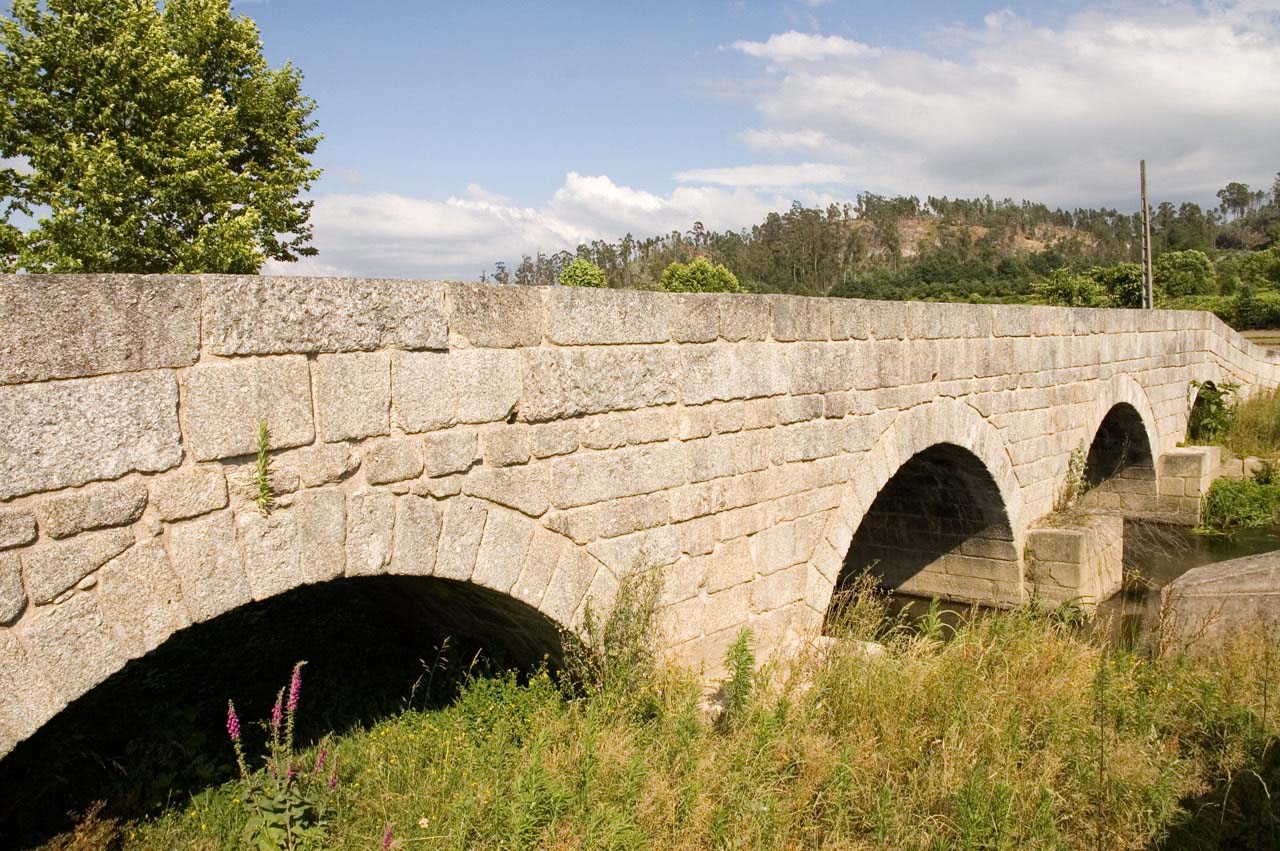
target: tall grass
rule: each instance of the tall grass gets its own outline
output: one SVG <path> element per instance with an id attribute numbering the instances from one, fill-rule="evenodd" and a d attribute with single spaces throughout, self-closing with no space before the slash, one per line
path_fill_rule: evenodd
<path id="1" fill-rule="evenodd" d="M 1225 444 L 1237 457 L 1259 456 L 1273 458 L 1280 455 L 1280 388 L 1257 393 L 1237 403 Z"/>
<path id="2" fill-rule="evenodd" d="M 377 849 L 391 824 L 391 847 L 443 849 L 790 849 L 794 848 L 999 849 L 1202 847 L 1275 847 L 1276 729 L 1270 648 L 1245 640 L 1207 659 L 1106 653 L 1080 633 L 1035 610 L 1016 611 L 963 621 L 943 640 L 886 618 L 884 600 L 863 587 L 849 596 L 833 626 L 837 638 L 818 650 L 767 664 L 749 685 L 737 664 L 732 724 L 710 718 L 701 684 L 676 666 L 650 663 L 647 653 L 618 648 L 586 678 L 592 687 L 567 689 L 544 670 L 522 682 L 514 675 L 474 679 L 443 710 L 405 713 L 333 741 L 342 775 L 324 848 Z M 154 820 L 116 826 L 120 846 L 128 849 L 237 848 L 244 812 L 230 785 L 208 790 Z M 749 655 L 744 638 L 734 650 L 738 663 Z M 637 660 L 631 676 L 622 674 L 626 659 Z M 883 651 L 868 652 L 868 640 L 881 642 Z M 639 640 L 620 624 L 614 634 Z"/>

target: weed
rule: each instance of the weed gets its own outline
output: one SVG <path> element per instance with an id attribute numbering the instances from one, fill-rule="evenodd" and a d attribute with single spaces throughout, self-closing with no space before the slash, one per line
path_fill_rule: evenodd
<path id="1" fill-rule="evenodd" d="M 756 657 L 752 648 L 753 634 L 750 628 L 743 627 L 726 652 L 724 660 L 728 678 L 722 685 L 722 691 L 724 703 L 724 713 L 721 717 L 724 723 L 732 725 L 738 721 L 746 710 L 751 700 L 754 682 Z"/>
<path id="2" fill-rule="evenodd" d="M 1087 491 L 1089 487 L 1086 477 L 1088 451 L 1083 441 L 1069 454 L 1067 474 L 1063 484 L 1055 500 L 1054 507 L 1055 512 L 1066 512 L 1073 508 Z"/>
<path id="3" fill-rule="evenodd" d="M 252 481 L 255 492 L 254 500 L 263 516 L 268 514 L 275 504 L 275 495 L 272 480 L 273 471 L 270 453 L 270 436 L 268 424 L 264 421 L 259 423 L 256 441 L 256 462 L 252 477 Z"/>

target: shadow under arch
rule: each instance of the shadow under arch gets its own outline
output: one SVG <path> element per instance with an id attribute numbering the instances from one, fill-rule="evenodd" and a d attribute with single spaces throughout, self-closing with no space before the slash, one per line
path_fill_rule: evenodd
<path id="1" fill-rule="evenodd" d="M 1118 402 L 1109 409 L 1096 429 L 1088 449 L 1082 478 L 1087 489 L 1081 503 L 1082 507 L 1141 511 L 1154 511 L 1157 492 L 1157 476 L 1153 449 L 1144 420 L 1138 410 L 1129 402 Z"/>
<path id="2" fill-rule="evenodd" d="M 836 582 L 835 592 L 827 614 L 828 628 L 844 592 L 860 575 L 869 572 L 888 590 L 919 596 L 987 603 L 1006 603 L 1020 598 L 1022 583 L 1017 547 L 1001 490 L 981 459 L 968 449 L 946 442 L 935 444 L 909 457 L 880 489 L 855 530 Z"/>
<path id="3" fill-rule="evenodd" d="M 104 816 L 136 816 L 183 799 L 193 791 L 231 778 L 234 766 L 224 732 L 227 699 L 235 699 L 248 735 L 264 717 L 295 661 L 307 659 L 298 727 L 300 743 L 374 722 L 409 707 L 426 708 L 451 700 L 461 680 L 470 674 L 515 669 L 526 673 L 545 663 L 555 669 L 562 659 L 561 631 L 553 619 L 508 595 L 471 583 L 433 577 L 384 575 L 338 579 L 300 587 L 235 609 L 177 632 L 149 654 L 134 660 L 63 709 L 0 762 L 0 845 L 24 848 L 72 826 L 68 813 L 81 813 L 97 800 L 107 800 Z"/>

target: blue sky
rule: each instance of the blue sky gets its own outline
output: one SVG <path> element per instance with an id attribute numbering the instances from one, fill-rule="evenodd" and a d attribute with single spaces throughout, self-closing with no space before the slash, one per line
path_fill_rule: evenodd
<path id="1" fill-rule="evenodd" d="M 861 191 L 1028 197 L 1054 204 L 1134 206 L 1136 159 L 1147 156 L 1156 196 L 1212 202 L 1213 190 L 1232 178 L 1265 185 L 1280 167 L 1280 0 L 1238 0 L 1207 5 L 1175 3 L 933 3 L 838 0 L 775 2 L 522 3 L 293 0 L 240 0 L 235 8 L 257 20 L 270 62 L 292 61 L 303 70 L 324 138 L 316 159 L 326 172 L 314 189 L 317 259 L 272 271 L 463 277 L 523 252 L 571 247 L 578 240 L 686 229 L 696 218 L 713 227 L 741 227 L 794 199 L 808 204 L 851 199 Z"/>

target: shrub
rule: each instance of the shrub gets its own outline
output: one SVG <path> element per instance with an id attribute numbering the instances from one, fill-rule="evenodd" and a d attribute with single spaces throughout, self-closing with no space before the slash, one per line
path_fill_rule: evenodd
<path id="1" fill-rule="evenodd" d="M 1233 383 L 1224 383 L 1221 388 L 1211 382 L 1191 381 L 1190 385 L 1198 392 L 1189 417 L 1187 438 L 1193 444 L 1217 444 L 1225 439 L 1232 425 L 1237 408 L 1235 395 L 1240 387 Z"/>
<path id="2" fill-rule="evenodd" d="M 741 293 L 746 291 L 735 276 L 722 264 L 713 264 L 704 258 L 700 257 L 687 264 L 674 262 L 667 266 L 661 276 L 661 285 L 663 290 L 669 292 L 728 292 Z"/>
<path id="3" fill-rule="evenodd" d="M 1280 486 L 1272 484 L 1263 484 L 1252 478 L 1241 479 L 1219 478 L 1213 483 L 1205 497 L 1202 525 L 1208 529 L 1219 532 L 1224 532 L 1239 528 L 1262 528 L 1275 524 L 1277 509 L 1280 505 Z"/>
<path id="4" fill-rule="evenodd" d="M 1202 295 L 1217 293 L 1217 277 L 1216 272 L 1209 258 L 1204 252 L 1196 250 L 1165 252 L 1156 259 L 1153 268 L 1153 276 L 1155 285 L 1165 291 L 1169 296 Z"/>
<path id="5" fill-rule="evenodd" d="M 1107 300 L 1105 292 L 1101 286 L 1090 277 L 1077 274 L 1065 267 L 1052 270 L 1048 275 L 1034 285 L 1035 291 L 1046 304 L 1062 306 L 1101 307 L 1106 305 Z"/>
<path id="6" fill-rule="evenodd" d="M 605 272 L 598 266 L 583 258 L 576 258 L 564 267 L 559 278 L 559 283 L 563 286 L 602 288 L 607 286 Z"/>
<path id="7" fill-rule="evenodd" d="M 1141 308 L 1143 300 L 1143 276 L 1142 267 L 1136 263 L 1122 263 L 1111 266 L 1092 268 L 1085 274 L 1105 291 L 1109 306 L 1120 308 Z"/>

